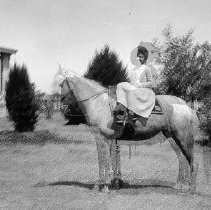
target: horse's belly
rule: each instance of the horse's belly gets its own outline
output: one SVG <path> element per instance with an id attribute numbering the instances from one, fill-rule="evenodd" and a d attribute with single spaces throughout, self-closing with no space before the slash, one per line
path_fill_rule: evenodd
<path id="1" fill-rule="evenodd" d="M 135 139 L 144 140 L 149 139 L 153 137 L 159 133 L 160 131 L 161 130 L 157 130 L 153 129 L 153 130 L 142 129 L 139 128 L 135 130 L 134 137 Z"/>
<path id="2" fill-rule="evenodd" d="M 147 120 L 145 119 L 141 119 L 141 118 L 136 121 L 134 127 L 131 125 L 126 125 L 124 129 L 121 131 L 123 131 L 121 135 L 116 139 L 120 140 L 137 141 L 146 140 L 151 138 L 156 135 L 161 131 L 165 129 L 165 121 L 164 115 L 160 115 L 152 114 Z"/>
<path id="3" fill-rule="evenodd" d="M 137 120 L 135 124 L 135 134 L 134 134 L 136 138 L 140 138 L 140 140 L 143 140 L 148 139 L 156 135 L 161 131 L 164 129 L 164 119 L 162 115 L 151 115 L 149 119 L 144 123 L 145 122 L 141 120 Z"/>
<path id="4" fill-rule="evenodd" d="M 158 134 L 161 130 L 156 128 L 150 127 L 145 127 L 141 125 L 141 126 L 136 124 L 135 128 L 134 128 L 131 126 L 126 126 L 123 131 L 122 135 L 118 138 L 116 139 L 120 140 L 133 141 L 138 141 L 147 140 Z"/>

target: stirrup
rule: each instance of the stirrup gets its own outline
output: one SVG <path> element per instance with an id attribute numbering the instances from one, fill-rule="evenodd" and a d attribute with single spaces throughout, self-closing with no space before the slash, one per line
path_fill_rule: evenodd
<path id="1" fill-rule="evenodd" d="M 133 111 L 129 110 L 128 113 L 132 118 L 133 122 L 134 121 L 138 120 L 138 117 Z"/>
<path id="2" fill-rule="evenodd" d="M 162 108 L 159 106 L 155 105 L 153 109 L 153 113 L 162 113 Z"/>
<path id="3" fill-rule="evenodd" d="M 117 120 L 122 121 L 124 120 L 125 116 L 123 115 L 117 115 L 116 118 Z"/>
<path id="4" fill-rule="evenodd" d="M 122 124 L 124 127 L 128 119 L 128 115 L 125 111 L 124 114 L 118 114 L 115 116 L 115 120 L 117 124 Z"/>
<path id="5" fill-rule="evenodd" d="M 116 123 L 119 124 L 123 124 L 124 125 L 126 121 L 126 117 L 122 115 L 117 115 L 116 118 Z"/>

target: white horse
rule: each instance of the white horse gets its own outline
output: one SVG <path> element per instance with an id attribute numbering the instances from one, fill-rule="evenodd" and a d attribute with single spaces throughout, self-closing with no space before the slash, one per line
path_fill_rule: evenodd
<path id="1" fill-rule="evenodd" d="M 98 83 L 92 80 L 77 76 L 73 76 L 65 79 L 61 84 L 61 93 L 64 95 L 69 94 L 77 100 L 81 109 L 86 117 L 88 124 L 90 124 L 93 132 L 99 131 L 100 135 L 95 135 L 98 154 L 99 176 L 100 185 L 104 185 L 103 190 L 107 191 L 112 178 L 113 178 L 112 182 L 119 186 L 122 184 L 120 161 L 120 147 L 118 144 L 124 131 L 124 127 L 115 124 L 112 111 L 110 105 L 111 96 L 108 95 L 108 90 L 103 87 Z M 142 125 L 141 121 L 137 120 L 135 124 L 135 129 L 134 140 L 139 141 L 148 139 L 156 135 L 161 131 L 167 138 L 171 137 L 175 140 L 170 142 L 170 144 L 176 153 L 179 161 L 179 172 L 177 182 L 174 188 L 181 189 L 187 189 L 193 191 L 195 190 L 195 183 L 193 159 L 193 149 L 194 143 L 193 136 L 192 113 L 190 109 L 183 100 L 174 96 L 162 95 L 157 96 L 162 104 L 164 115 L 155 114 L 151 114 L 146 125 Z"/>

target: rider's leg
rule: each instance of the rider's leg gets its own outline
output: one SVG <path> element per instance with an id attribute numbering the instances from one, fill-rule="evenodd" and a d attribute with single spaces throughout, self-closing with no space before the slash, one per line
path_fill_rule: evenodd
<path id="1" fill-rule="evenodd" d="M 125 123 L 125 121 L 127 117 L 127 100 L 129 92 L 137 88 L 134 87 L 134 86 L 127 82 L 122 82 L 117 85 L 116 96 L 117 94 L 117 105 L 115 109 L 114 110 L 114 114 L 116 118 L 116 122 L 119 123 Z"/>
<path id="2" fill-rule="evenodd" d="M 114 120 L 118 123 L 122 123 L 124 122 L 127 115 L 127 110 L 125 106 L 120 103 L 118 103 L 114 110 L 114 115 L 116 119 Z"/>

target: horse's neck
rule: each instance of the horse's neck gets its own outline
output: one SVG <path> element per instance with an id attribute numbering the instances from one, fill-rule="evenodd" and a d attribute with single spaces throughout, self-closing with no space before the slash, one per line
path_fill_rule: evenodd
<path id="1" fill-rule="evenodd" d="M 108 94 L 104 93 L 96 97 L 91 98 L 90 97 L 104 90 L 103 89 L 98 83 L 97 83 L 87 80 L 87 83 L 78 85 L 78 89 L 76 91 L 77 96 L 78 100 L 82 100 L 90 98 L 90 99 L 85 101 L 82 101 L 82 110 L 87 119 L 88 123 L 92 125 L 97 125 L 104 123 L 108 123 L 108 122 L 111 118 L 111 112 L 109 104 L 109 99 Z"/>
<path id="2" fill-rule="evenodd" d="M 76 89 L 75 94 L 77 97 L 78 101 L 82 101 L 89 98 L 102 91 L 103 89 L 97 82 L 88 80 L 84 78 L 80 80 L 76 83 L 75 84 Z"/>

